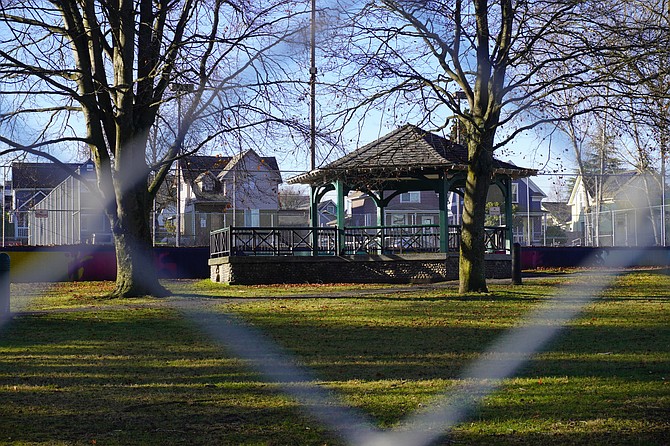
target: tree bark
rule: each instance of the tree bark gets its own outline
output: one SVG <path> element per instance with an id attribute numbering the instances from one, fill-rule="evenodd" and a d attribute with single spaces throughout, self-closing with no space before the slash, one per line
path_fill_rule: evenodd
<path id="1" fill-rule="evenodd" d="M 113 294 L 119 297 L 133 297 L 151 295 L 160 297 L 170 294 L 159 282 L 154 262 L 151 235 L 150 214 L 152 198 L 147 187 L 148 183 L 149 169 L 145 160 L 144 151 L 149 130 L 136 132 L 134 137 L 120 141 L 116 151 L 117 155 L 114 161 L 114 170 L 115 208 L 108 212 L 110 218 L 116 251 L 117 263 L 116 289 Z M 127 132 L 120 132 L 128 134 L 132 133 L 129 126 Z"/>
<path id="2" fill-rule="evenodd" d="M 479 133 L 470 131 L 468 137 L 469 163 L 465 185 L 459 263 L 459 293 L 476 292 L 488 292 L 486 281 L 485 252 L 485 232 L 484 228 L 486 212 L 485 206 L 492 175 L 492 153 L 490 149 L 492 145 L 493 135 Z"/>
<path id="3" fill-rule="evenodd" d="M 150 231 L 149 212 L 149 200 L 147 199 L 146 186 L 140 185 L 128 191 L 117 199 L 118 216 L 112 228 L 116 253 L 117 273 L 115 290 L 112 295 L 119 297 L 134 297 L 148 295 L 160 297 L 170 294 L 159 282 L 154 262 Z"/>

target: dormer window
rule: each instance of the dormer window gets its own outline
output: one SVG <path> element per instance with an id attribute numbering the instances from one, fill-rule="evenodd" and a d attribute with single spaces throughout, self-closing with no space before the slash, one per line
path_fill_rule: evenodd
<path id="1" fill-rule="evenodd" d="M 207 181 L 203 181 L 202 183 L 201 181 L 201 189 L 206 192 L 211 192 L 214 190 L 214 186 L 212 182 Z"/>
<path id="2" fill-rule="evenodd" d="M 197 178 L 195 182 L 199 189 L 203 192 L 215 192 L 216 180 L 211 173 L 207 172 L 202 174 Z"/>

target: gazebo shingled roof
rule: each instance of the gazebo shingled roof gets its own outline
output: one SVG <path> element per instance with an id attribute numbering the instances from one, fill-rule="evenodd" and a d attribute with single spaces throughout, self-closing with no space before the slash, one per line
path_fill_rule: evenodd
<path id="1" fill-rule="evenodd" d="M 462 146 L 433 133 L 427 132 L 414 125 L 407 124 L 394 131 L 362 147 L 323 167 L 289 179 L 289 183 L 294 184 L 298 183 L 316 185 L 335 180 L 346 176 L 350 178 L 357 174 L 367 176 L 392 171 L 398 173 L 408 173 L 430 170 L 441 171 L 467 171 L 467 149 Z M 494 174 L 503 174 L 513 177 L 525 177 L 537 174 L 537 170 L 521 168 L 509 163 L 494 159 L 493 164 Z"/>

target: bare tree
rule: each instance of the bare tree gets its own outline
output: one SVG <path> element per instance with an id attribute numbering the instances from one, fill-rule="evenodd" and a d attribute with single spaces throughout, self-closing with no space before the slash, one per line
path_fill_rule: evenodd
<path id="1" fill-rule="evenodd" d="M 309 195 L 296 186 L 288 186 L 279 190 L 279 204 L 281 209 L 289 209 L 293 210 L 300 209 L 306 209 L 309 205 Z"/>
<path id="2" fill-rule="evenodd" d="M 654 0 L 647 2 L 632 0 L 626 6 L 626 14 L 629 18 L 624 26 L 618 27 L 618 38 L 625 41 L 633 39 L 640 42 L 631 51 L 625 52 L 627 63 L 616 77 L 622 104 L 627 105 L 618 110 L 620 120 L 629 123 L 625 127 L 639 160 L 639 168 L 643 170 L 649 168 L 655 157 L 660 163 L 660 180 L 661 202 L 662 206 L 660 231 L 653 231 L 658 234 L 656 242 L 663 245 L 667 243 L 666 225 L 667 221 L 665 208 L 667 204 L 666 187 L 666 165 L 670 139 L 670 0 Z M 639 48 L 644 50 L 633 51 Z"/>
<path id="3" fill-rule="evenodd" d="M 290 114 L 290 105 L 296 103 L 291 85 L 294 52 L 288 44 L 302 35 L 304 11 L 292 1 L 283 0 L 255 3 L 239 0 L 117 0 L 113 1 L 49 0 L 0 0 L 0 82 L 3 100 L 0 113 L 1 141 L 9 148 L 2 152 L 23 151 L 58 162 L 58 151 L 82 142 L 88 146 L 96 166 L 97 184 L 90 188 L 98 194 L 111 224 L 117 255 L 116 296 L 161 295 L 167 293 L 157 280 L 151 255 L 149 216 L 152 202 L 175 159 L 213 143 L 224 144 L 227 135 L 258 142 L 277 130 L 276 125 L 289 122 L 282 113 Z M 148 136 L 153 126 L 158 126 L 160 147 L 149 154 Z M 263 126 L 264 138 L 251 136 L 252 131 Z"/>
<path id="4" fill-rule="evenodd" d="M 670 59 L 670 2 L 663 0 L 641 1 L 629 0 L 611 3 L 610 12 L 604 12 L 599 23 L 602 36 L 601 51 L 592 55 L 595 69 L 601 73 L 599 77 L 607 82 L 603 85 L 589 85 L 586 90 L 579 88 L 553 95 L 554 101 L 564 106 L 550 109 L 557 121 L 557 125 L 571 140 L 578 171 L 582 178 L 588 179 L 585 154 L 581 149 L 584 141 L 590 141 L 590 146 L 599 148 L 595 159 L 600 160 L 601 166 L 591 165 L 594 204 L 587 201 L 588 209 L 593 205 L 595 221 L 590 225 L 596 233 L 594 243 L 598 243 L 597 233 L 599 225 L 597 220 L 602 199 L 602 175 L 608 173 L 601 167 L 604 161 L 613 157 L 628 161 L 633 168 L 642 174 L 649 191 L 657 190 L 666 191 L 663 183 L 651 187 L 648 183 L 659 178 L 657 174 L 648 172 L 660 161 L 660 180 L 664 183 L 668 139 L 670 75 L 668 71 Z M 649 207 L 656 203 L 647 193 Z M 576 106 L 580 109 L 579 116 L 571 108 Z M 662 225 L 660 234 L 662 239 L 666 228 Z M 584 100 L 574 101 L 575 96 L 581 96 Z"/>
<path id="5" fill-rule="evenodd" d="M 465 189 L 463 223 L 459 270 L 461 292 L 486 291 L 484 252 L 485 203 L 492 173 L 493 154 L 518 135 L 535 126 L 555 120 L 544 109 L 561 106 L 553 102 L 552 95 L 582 85 L 582 94 L 604 83 L 593 55 L 604 51 L 603 36 L 599 34 L 601 16 L 613 5 L 606 3 L 544 0 L 530 2 L 519 0 L 440 0 L 430 1 L 408 0 L 368 1 L 364 6 L 343 8 L 352 12 L 342 21 L 348 23 L 345 47 L 337 49 L 333 57 L 342 56 L 340 78 L 347 80 L 335 86 L 345 106 L 335 116 L 347 125 L 366 115 L 396 123 L 409 121 L 438 130 L 447 128 L 449 120 L 457 119 L 464 134 L 469 164 Z"/>

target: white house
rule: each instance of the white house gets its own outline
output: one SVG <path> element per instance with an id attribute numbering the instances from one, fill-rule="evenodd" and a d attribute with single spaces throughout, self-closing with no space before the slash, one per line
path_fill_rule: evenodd
<path id="1" fill-rule="evenodd" d="M 626 171 L 598 176 L 587 177 L 577 176 L 568 203 L 571 210 L 571 218 L 568 224 L 568 229 L 582 234 L 582 244 L 597 246 L 637 246 L 661 244 L 662 222 L 660 206 L 661 202 L 661 183 L 658 174 L 653 172 Z"/>
<path id="2" fill-rule="evenodd" d="M 278 188 L 282 179 L 276 159 L 272 157 L 261 157 L 255 151 L 250 149 L 232 157 L 216 156 L 191 156 L 178 160 L 178 205 L 181 218 L 178 225 L 180 233 L 185 243 L 208 243 L 209 231 L 227 226 L 274 226 L 279 203 Z"/>

